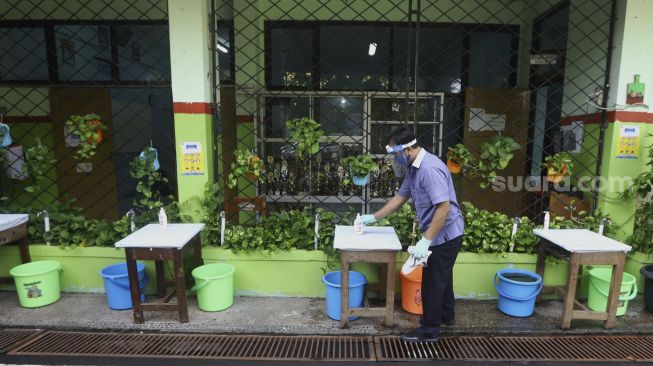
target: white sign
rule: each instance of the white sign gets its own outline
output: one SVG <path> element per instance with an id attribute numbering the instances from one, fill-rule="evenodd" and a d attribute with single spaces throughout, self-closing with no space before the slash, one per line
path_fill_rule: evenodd
<path id="1" fill-rule="evenodd" d="M 530 64 L 533 65 L 555 65 L 557 62 L 557 54 L 534 54 L 530 56 Z"/>
<path id="2" fill-rule="evenodd" d="M 504 131 L 506 122 L 505 114 L 494 114 L 486 113 L 485 109 L 479 108 L 470 108 L 469 131 Z"/>
<path id="3" fill-rule="evenodd" d="M 202 152 L 201 143 L 199 142 L 181 142 L 182 157 L 181 162 L 181 175 L 204 175 L 204 160 Z"/>

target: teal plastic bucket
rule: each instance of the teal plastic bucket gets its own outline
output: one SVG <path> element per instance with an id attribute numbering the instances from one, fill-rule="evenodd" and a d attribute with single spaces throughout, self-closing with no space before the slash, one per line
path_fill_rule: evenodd
<path id="1" fill-rule="evenodd" d="M 341 271 L 334 271 L 323 276 L 322 280 L 326 287 L 326 309 L 328 317 L 335 320 L 341 320 Z M 349 274 L 349 308 L 359 308 L 363 307 L 364 295 L 364 286 L 368 283 L 364 275 L 358 272 L 350 271 Z M 359 317 L 350 316 L 349 320 L 354 320 Z"/>
<path id="2" fill-rule="evenodd" d="M 109 308 L 115 310 L 122 310 L 129 309 L 133 307 L 131 296 L 128 272 L 126 263 L 118 263 L 106 267 L 101 270 L 100 274 L 104 280 L 105 290 Z M 148 282 L 148 278 L 145 272 L 145 266 L 142 262 L 137 262 L 137 269 L 139 281 L 139 285 L 141 292 L 141 302 L 144 302 L 144 289 Z"/>
<path id="3" fill-rule="evenodd" d="M 27 308 L 33 308 L 48 305 L 57 301 L 60 299 L 60 273 L 63 269 L 59 262 L 50 260 L 32 262 L 13 267 L 10 271 L 11 276 L 13 276 L 15 283 L 20 305 Z"/>

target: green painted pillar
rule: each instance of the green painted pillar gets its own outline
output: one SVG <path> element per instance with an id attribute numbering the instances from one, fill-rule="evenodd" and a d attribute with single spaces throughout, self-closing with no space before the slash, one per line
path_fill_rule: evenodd
<path id="1" fill-rule="evenodd" d="M 611 86 L 608 98 L 608 125 L 605 136 L 601 174 L 603 181 L 603 188 L 600 193 L 598 207 L 610 215 L 617 229 L 615 238 L 623 240 L 632 234 L 634 223 L 633 219 L 637 204 L 635 199 L 625 200 L 619 197 L 624 188 L 624 182 L 650 168 L 646 166 L 648 146 L 653 145 L 653 111 L 648 106 L 653 104 L 649 88 L 645 88 L 645 84 L 653 85 L 653 69 L 650 64 L 653 59 L 653 43 L 642 41 L 642 35 L 653 34 L 653 23 L 646 14 L 653 14 L 653 2 L 645 0 L 631 0 L 617 3 L 617 21 L 615 25 L 614 42 L 610 80 Z M 636 90 L 638 94 L 633 96 L 633 83 L 636 78 L 638 81 Z"/>
<path id="2" fill-rule="evenodd" d="M 211 96 L 209 29 L 208 21 L 209 15 L 208 2 L 204 0 L 193 1 L 177 0 L 169 0 L 168 4 L 173 104 L 177 165 L 178 196 L 183 212 L 193 217 L 193 221 L 199 221 L 198 205 L 207 182 L 213 182 L 214 175 L 213 132 Z"/>

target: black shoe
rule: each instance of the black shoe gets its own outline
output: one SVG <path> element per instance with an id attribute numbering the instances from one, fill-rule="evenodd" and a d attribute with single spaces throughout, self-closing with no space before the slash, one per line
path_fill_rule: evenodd
<path id="1" fill-rule="evenodd" d="M 411 343 L 415 343 L 424 342 L 424 343 L 437 342 L 439 338 L 438 332 L 434 332 L 436 333 L 426 331 L 422 326 L 410 332 L 405 334 L 400 337 L 403 341 Z"/>
<path id="2" fill-rule="evenodd" d="M 454 326 L 456 322 L 455 323 L 455 319 L 450 319 L 452 320 L 442 320 L 441 323 L 442 325 L 449 326 Z"/>

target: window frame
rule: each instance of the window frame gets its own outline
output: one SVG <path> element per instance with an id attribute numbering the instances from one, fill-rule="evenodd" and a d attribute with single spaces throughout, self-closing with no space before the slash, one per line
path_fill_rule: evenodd
<path id="1" fill-rule="evenodd" d="M 18 21 L 12 20 L 0 20 L 0 28 L 43 28 L 45 32 L 45 42 L 48 67 L 48 79 L 42 80 L 1 80 L 0 82 L 7 85 L 31 85 L 35 86 L 46 85 L 70 85 L 111 86 L 115 85 L 122 86 L 128 86 L 132 85 L 139 86 L 162 86 L 167 87 L 171 86 L 171 80 L 155 81 L 120 80 L 118 65 L 118 50 L 115 42 L 110 42 L 112 63 L 111 68 L 111 79 L 99 81 L 75 80 L 77 81 L 60 80 L 58 70 L 57 51 L 54 27 L 59 26 L 71 25 L 78 26 L 104 26 L 108 27 L 111 39 L 115 39 L 116 31 L 116 27 L 130 25 L 159 25 L 168 26 L 168 20 L 22 20 Z"/>

